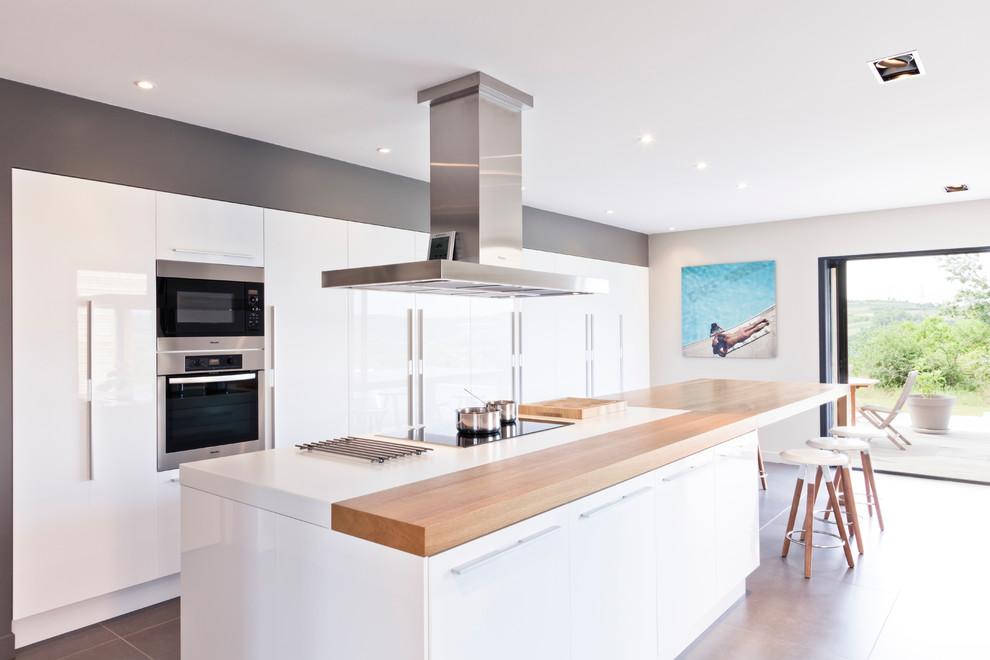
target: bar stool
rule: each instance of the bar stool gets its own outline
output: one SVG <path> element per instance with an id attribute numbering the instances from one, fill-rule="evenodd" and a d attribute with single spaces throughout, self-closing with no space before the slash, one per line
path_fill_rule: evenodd
<path id="1" fill-rule="evenodd" d="M 864 550 L 852 481 L 851 473 L 848 463 L 848 453 L 855 451 L 868 451 L 869 447 L 865 441 L 852 438 L 834 437 L 822 437 L 807 440 L 806 445 L 816 449 L 830 451 L 836 454 L 843 453 L 847 458 L 847 464 L 837 468 L 833 484 L 838 490 L 839 503 L 846 513 L 845 521 L 849 528 L 849 536 L 855 537 L 859 554 L 863 554 Z M 828 517 L 829 513 L 826 509 L 823 521 L 829 522 Z M 820 484 L 816 477 L 816 493 Z M 840 524 L 837 517 L 835 524 Z"/>
<path id="2" fill-rule="evenodd" d="M 837 426 L 830 429 L 829 433 L 834 436 L 862 440 L 866 446 L 865 449 L 860 450 L 860 459 L 864 478 L 869 516 L 873 517 L 873 510 L 875 506 L 880 530 L 884 531 L 884 525 L 876 484 L 870 451 L 869 440 L 886 438 L 886 434 L 874 428 L 867 428 L 852 426 Z"/>
<path id="3" fill-rule="evenodd" d="M 792 541 L 805 547 L 804 567 L 805 577 L 810 579 L 812 564 L 812 547 L 824 548 L 843 547 L 849 568 L 856 566 L 844 523 L 837 525 L 838 534 L 826 531 L 813 531 L 814 507 L 817 489 L 815 483 L 809 482 L 810 470 L 816 468 L 816 481 L 820 481 L 824 476 L 829 498 L 829 504 L 837 520 L 842 519 L 834 486 L 830 467 L 848 467 L 848 458 L 843 454 L 807 448 L 780 451 L 780 457 L 790 462 L 799 464 L 800 468 L 793 498 L 783 545 L 782 556 L 787 557 Z M 806 508 L 803 529 L 794 530 L 794 525 L 800 500 L 802 488 L 807 480 Z M 842 543 L 814 544 L 814 534 L 830 536 L 840 539 Z"/>

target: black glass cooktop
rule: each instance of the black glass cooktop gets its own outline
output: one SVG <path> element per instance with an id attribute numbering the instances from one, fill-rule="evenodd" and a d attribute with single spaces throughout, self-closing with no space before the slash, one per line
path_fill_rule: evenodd
<path id="1" fill-rule="evenodd" d="M 566 426 L 566 424 L 550 423 L 518 420 L 514 423 L 501 426 L 500 432 L 489 434 L 476 434 L 458 433 L 454 425 L 438 424 L 402 431 L 384 433 L 378 434 L 379 436 L 418 441 L 452 446 L 469 447 L 505 439 Z"/>

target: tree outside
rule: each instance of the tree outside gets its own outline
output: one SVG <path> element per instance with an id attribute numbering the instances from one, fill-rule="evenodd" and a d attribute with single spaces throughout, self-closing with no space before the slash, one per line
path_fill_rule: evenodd
<path id="1" fill-rule="evenodd" d="M 953 415 L 982 415 L 990 409 L 990 277 L 988 256 L 984 252 L 934 257 L 914 257 L 877 261 L 914 262 L 906 264 L 918 277 L 920 294 L 900 294 L 916 301 L 885 299 L 853 300 L 854 291 L 849 294 L 849 375 L 878 379 L 879 384 L 858 394 L 860 402 L 892 406 L 903 387 L 907 373 L 913 369 L 921 371 L 914 393 L 943 393 L 957 396 Z M 868 270 L 857 271 L 850 262 L 849 272 L 850 290 L 854 278 L 869 277 Z M 881 263 L 872 277 L 884 277 Z M 926 293 L 935 300 L 925 301 Z M 941 282 L 933 280 L 934 275 L 940 276 Z"/>

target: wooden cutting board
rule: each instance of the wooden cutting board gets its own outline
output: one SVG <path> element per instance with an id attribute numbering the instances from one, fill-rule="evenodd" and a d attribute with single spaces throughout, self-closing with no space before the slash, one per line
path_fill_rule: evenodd
<path id="1" fill-rule="evenodd" d="M 623 400 L 609 400 L 567 397 L 559 399 L 529 404 L 520 405 L 518 411 L 520 415 L 528 415 L 574 419 L 583 419 L 610 413 L 624 411 L 627 407 L 627 402 Z"/>

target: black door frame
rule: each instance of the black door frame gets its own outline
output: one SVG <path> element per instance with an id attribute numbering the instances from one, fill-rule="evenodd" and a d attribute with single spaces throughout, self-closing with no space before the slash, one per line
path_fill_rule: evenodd
<path id="1" fill-rule="evenodd" d="M 941 256 L 957 254 L 990 252 L 990 245 L 958 248 L 925 250 L 820 257 L 818 261 L 819 285 L 819 348 L 820 382 L 825 383 L 834 375 L 840 384 L 848 383 L 848 317 L 846 291 L 846 266 L 849 261 L 924 256 Z M 828 435 L 829 421 L 834 418 L 834 403 L 821 408 L 820 435 Z M 838 374 L 831 374 L 833 357 L 837 367 Z M 833 292 L 835 298 L 835 308 L 833 314 L 832 303 Z M 835 270 L 835 282 L 833 291 L 832 274 Z M 833 332 L 835 333 L 834 342 L 836 356 L 833 354 Z"/>

